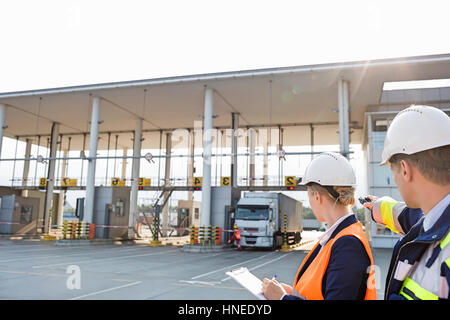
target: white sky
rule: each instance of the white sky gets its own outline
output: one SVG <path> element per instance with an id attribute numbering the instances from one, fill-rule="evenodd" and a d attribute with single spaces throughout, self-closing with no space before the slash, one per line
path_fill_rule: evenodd
<path id="1" fill-rule="evenodd" d="M 206 1 L 202 0 L 180 1 L 169 0 L 151 1 L 48 1 L 1 0 L 0 5 L 1 18 L 0 23 L 1 44 L 0 57 L 0 92 L 180 75 L 283 66 L 444 53 L 450 52 L 450 40 L 448 42 L 450 1 L 382 1 L 320 1 L 280 1 L 248 0 Z"/>
<path id="2" fill-rule="evenodd" d="M 0 92 L 13 91 L 193 74 L 297 65 L 446 53 L 450 53 L 449 28 L 450 1 L 385 1 L 381 0 L 373 1 L 282 1 L 247 0 L 207 1 L 202 0 L 180 1 L 169 0 L 153 1 L 41 1 L 1 0 L 0 5 L 1 18 L 0 23 Z M 14 143 L 4 142 L 3 157 L 11 157 Z M 357 166 L 363 166 L 360 159 Z"/>

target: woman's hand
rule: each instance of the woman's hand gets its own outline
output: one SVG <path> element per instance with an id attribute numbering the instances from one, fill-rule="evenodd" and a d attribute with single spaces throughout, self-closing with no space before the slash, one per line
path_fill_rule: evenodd
<path id="1" fill-rule="evenodd" d="M 270 280 L 264 277 L 263 281 L 262 286 L 262 291 L 265 297 L 270 300 L 280 300 L 283 295 L 287 293 L 284 287 L 285 286 L 290 287 L 284 284 L 280 284 L 276 279 Z"/>

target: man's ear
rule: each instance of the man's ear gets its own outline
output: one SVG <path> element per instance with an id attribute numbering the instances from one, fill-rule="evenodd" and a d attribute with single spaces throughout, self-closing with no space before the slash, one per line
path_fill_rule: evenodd
<path id="1" fill-rule="evenodd" d="M 412 167 L 406 160 L 401 160 L 399 164 L 400 170 L 399 174 L 404 180 L 408 182 L 412 180 L 413 176 L 413 172 Z"/>

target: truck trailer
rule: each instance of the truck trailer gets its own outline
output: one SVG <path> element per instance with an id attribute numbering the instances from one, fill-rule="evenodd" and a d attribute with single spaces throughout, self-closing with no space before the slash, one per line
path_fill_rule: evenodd
<path id="1" fill-rule="evenodd" d="M 241 235 L 240 244 L 244 247 L 255 247 L 270 248 L 274 249 L 281 246 L 286 236 L 287 244 L 292 244 L 299 243 L 301 239 L 301 233 L 303 229 L 302 220 L 302 203 L 281 193 L 273 192 L 245 192 L 243 197 L 238 201 L 235 216 L 235 223 L 240 231 Z"/>

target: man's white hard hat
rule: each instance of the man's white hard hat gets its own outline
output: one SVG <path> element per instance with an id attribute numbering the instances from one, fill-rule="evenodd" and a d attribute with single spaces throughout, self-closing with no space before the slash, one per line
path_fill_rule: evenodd
<path id="1" fill-rule="evenodd" d="M 312 160 L 306 169 L 304 176 L 302 180 L 302 184 L 306 184 L 314 182 L 323 186 L 356 186 L 356 177 L 353 169 L 349 161 L 343 156 L 341 154 L 329 152 L 325 152 L 320 154 Z"/>
<path id="2" fill-rule="evenodd" d="M 388 164 L 389 159 L 394 155 L 399 153 L 408 155 L 435 148 L 445 146 L 450 144 L 450 117 L 441 110 L 435 107 L 420 105 L 416 105 L 407 108 L 398 113 L 393 120 L 387 131 L 382 156 L 381 166 Z"/>

